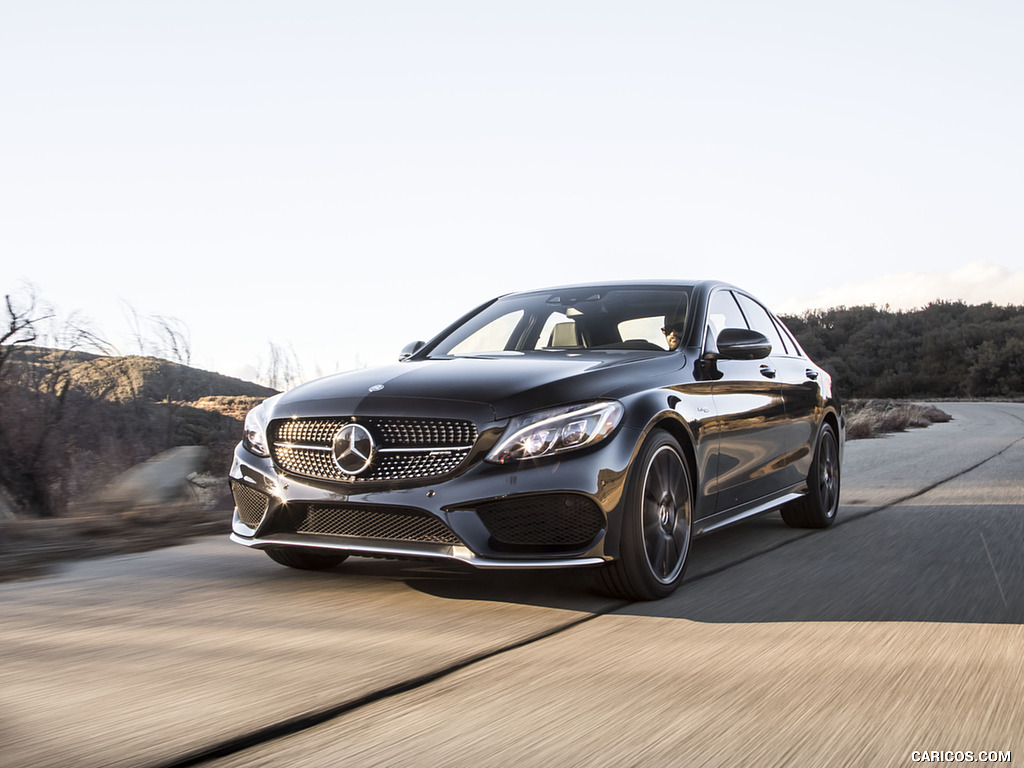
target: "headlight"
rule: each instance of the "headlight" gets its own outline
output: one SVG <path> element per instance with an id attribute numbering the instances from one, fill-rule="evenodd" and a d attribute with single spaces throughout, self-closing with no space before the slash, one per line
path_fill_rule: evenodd
<path id="1" fill-rule="evenodd" d="M 251 409 L 246 416 L 244 423 L 243 444 L 245 448 L 255 455 L 262 457 L 269 457 L 266 435 L 266 415 L 265 402 Z"/>
<path id="2" fill-rule="evenodd" d="M 620 402 L 608 401 L 543 411 L 513 418 L 505 431 L 506 436 L 489 453 L 486 460 L 493 463 L 503 464 L 515 461 L 538 458 L 594 445 L 612 433 L 622 418 L 624 410 Z"/>

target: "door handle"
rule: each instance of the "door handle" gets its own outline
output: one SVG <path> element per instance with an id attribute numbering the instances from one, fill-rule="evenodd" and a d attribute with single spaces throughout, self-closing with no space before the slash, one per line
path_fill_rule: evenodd
<path id="1" fill-rule="evenodd" d="M 775 378 L 776 374 L 776 369 L 768 365 L 761 365 L 759 370 L 762 376 L 764 376 L 767 378 Z"/>
<path id="2" fill-rule="evenodd" d="M 812 369 L 806 369 L 805 374 L 808 379 L 815 380 L 817 379 L 819 375 L 818 372 Z"/>

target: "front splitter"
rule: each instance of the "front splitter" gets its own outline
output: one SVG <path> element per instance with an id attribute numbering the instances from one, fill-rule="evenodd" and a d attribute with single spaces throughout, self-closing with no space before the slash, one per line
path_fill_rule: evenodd
<path id="1" fill-rule="evenodd" d="M 480 569 L 546 569 L 602 565 L 607 561 L 600 557 L 587 557 L 558 559 L 522 560 L 483 558 L 462 546 L 439 547 L 428 549 L 371 543 L 350 538 L 338 537 L 338 541 L 326 541 L 322 538 L 312 541 L 305 537 L 295 537 L 285 534 L 270 537 L 250 538 L 231 533 L 230 540 L 238 544 L 255 549 L 265 549 L 273 547 L 298 547 L 344 551 L 349 554 L 373 557 L 424 558 L 459 561 Z"/>

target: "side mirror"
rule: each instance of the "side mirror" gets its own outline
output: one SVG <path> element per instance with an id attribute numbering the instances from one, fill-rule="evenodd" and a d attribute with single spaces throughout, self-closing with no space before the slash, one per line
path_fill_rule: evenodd
<path id="1" fill-rule="evenodd" d="M 414 355 L 426 346 L 424 341 L 415 341 L 406 345 L 402 350 L 399 357 L 399 361 L 403 361 L 413 356 Z"/>
<path id="2" fill-rule="evenodd" d="M 766 336 L 759 332 L 747 329 L 727 328 L 720 332 L 717 339 L 718 353 L 712 353 L 707 356 L 712 359 L 749 360 L 763 359 L 770 354 L 772 347 Z"/>

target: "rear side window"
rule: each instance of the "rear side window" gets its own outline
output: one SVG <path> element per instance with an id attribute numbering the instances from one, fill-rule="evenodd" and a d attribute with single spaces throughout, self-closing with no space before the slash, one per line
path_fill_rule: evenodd
<path id="1" fill-rule="evenodd" d="M 795 340 L 795 338 L 786 326 L 778 319 L 774 318 L 777 326 L 792 355 L 799 357 L 805 357 L 806 355 Z"/>

